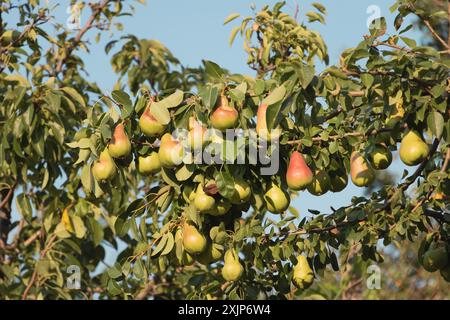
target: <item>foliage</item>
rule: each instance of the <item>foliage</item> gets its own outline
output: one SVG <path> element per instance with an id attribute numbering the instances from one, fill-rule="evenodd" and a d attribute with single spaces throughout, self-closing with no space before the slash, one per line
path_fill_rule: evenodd
<path id="1" fill-rule="evenodd" d="M 253 16 L 242 18 L 237 13 L 228 17 L 225 23 L 241 22 L 232 31 L 230 43 L 241 33 L 250 66 L 257 72 L 255 77 L 233 74 L 211 61 L 196 69 L 186 68 L 159 42 L 129 35 L 108 43 L 106 53 L 123 43 L 112 56 L 111 64 L 119 79 L 115 89 L 108 97 L 86 78 L 83 61 L 77 54 L 80 49 L 88 49 L 86 33 L 90 30 L 110 29 L 121 16 L 129 14 L 122 1 L 105 0 L 90 5 L 91 15 L 86 25 L 74 34 L 57 25 L 54 37 L 46 28 L 53 10 L 37 0 L 24 4 L 7 1 L 2 5 L 2 14 L 15 10 L 20 16 L 20 30 L 15 30 L 3 22 L 1 26 L 0 123 L 1 204 L 0 209 L 0 296 L 10 299 L 25 298 L 48 299 L 101 298 L 231 298 L 294 298 L 303 294 L 290 283 L 299 254 L 307 256 L 317 278 L 324 276 L 326 269 L 337 271 L 344 266 L 349 252 L 354 250 L 365 263 L 381 263 L 385 259 L 378 245 L 402 242 L 421 243 L 422 251 L 434 241 L 448 242 L 450 216 L 448 211 L 450 126 L 448 104 L 449 44 L 442 53 L 431 47 L 418 45 L 404 34 L 412 27 L 402 25 L 403 16 L 413 13 L 426 20 L 434 14 L 408 6 L 407 1 L 399 0 L 391 9 L 399 11 L 395 35 L 387 35 L 384 18 L 375 21 L 369 33 L 358 45 L 343 52 L 338 64 L 317 73 L 315 65 L 329 61 L 326 45 L 319 34 L 282 11 L 284 3 L 264 7 Z M 280 127 L 280 169 L 276 176 L 261 176 L 260 165 L 184 164 L 152 176 L 143 176 L 136 171 L 136 158 L 159 149 L 159 137 L 148 138 L 141 133 L 138 122 L 147 105 L 151 104 L 152 115 L 171 132 L 177 128 L 188 128 L 191 116 L 206 125 L 220 95 L 226 95 L 231 106 L 239 111 L 238 128 L 254 128 L 258 105 L 269 104 L 266 120 L 269 128 Z M 430 146 L 429 156 L 410 172 L 405 171 L 399 183 L 379 186 L 366 197 L 354 197 L 349 205 L 326 213 L 310 209 L 311 217 L 305 217 L 292 207 L 275 219 L 267 213 L 264 192 L 274 183 L 287 191 L 285 175 L 291 150 L 300 150 L 312 171 L 350 171 L 350 156 L 354 149 L 367 156 L 376 144 L 383 143 L 392 151 L 397 150 L 402 137 L 410 128 L 421 132 Z M 193 223 L 208 240 L 222 250 L 237 249 L 244 271 L 240 281 L 226 281 L 221 277 L 222 259 L 213 263 L 187 265 L 182 243 L 176 234 L 186 221 Z M 217 199 L 233 199 L 235 182 L 241 177 L 251 185 L 252 193 L 249 203 L 234 204 L 226 215 L 220 217 L 198 213 L 188 198 L 195 184 L 213 181 L 206 191 Z M 132 156 L 115 160 L 119 172 L 109 181 L 99 182 L 92 177 L 92 164 L 111 141 L 115 125 L 123 123 L 132 144 Z M 72 264 L 81 267 L 81 291 L 66 287 L 67 270 Z M 125 246 L 112 266 L 97 273 L 105 258 L 105 247 L 119 248 L 119 244 Z M 310 23 L 323 23 L 327 10 L 315 3 L 313 10 L 305 15 Z M 11 223 L 12 200 L 16 204 L 21 220 Z M 292 199 L 302 193 L 289 191 Z M 416 185 L 414 195 L 408 191 Z"/>

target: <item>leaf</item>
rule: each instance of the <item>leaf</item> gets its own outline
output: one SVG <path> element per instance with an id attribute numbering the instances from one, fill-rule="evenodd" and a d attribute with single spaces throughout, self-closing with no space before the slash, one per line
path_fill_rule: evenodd
<path id="1" fill-rule="evenodd" d="M 91 193 L 92 193 L 92 184 L 93 180 L 91 172 L 91 166 L 87 164 L 85 164 L 82 169 L 81 176 L 81 180 L 84 191 L 87 195 Z M 80 150 L 80 152 L 83 151 L 85 150 Z M 88 153 L 90 153 L 89 150 Z"/>
<path id="2" fill-rule="evenodd" d="M 282 85 L 274 89 L 264 100 L 263 98 L 262 104 L 265 104 L 269 106 L 278 102 L 282 100 L 284 97 L 286 93 L 286 88 Z"/>
<path id="3" fill-rule="evenodd" d="M 405 37 L 400 37 L 401 40 L 407 45 L 411 48 L 415 48 L 417 46 L 417 42 L 415 40 Z"/>
<path id="4" fill-rule="evenodd" d="M 325 14 L 326 14 L 326 10 L 325 6 L 322 5 L 322 4 L 315 2 L 311 4 L 313 5 L 311 6 L 313 6 L 322 13 Z"/>
<path id="5" fill-rule="evenodd" d="M 213 79 L 219 80 L 223 81 L 223 76 L 225 73 L 223 69 L 217 64 L 211 61 L 205 60 L 203 60 L 204 65 L 206 74 Z"/>
<path id="6" fill-rule="evenodd" d="M 239 16 L 240 18 L 240 14 L 238 13 L 233 13 L 231 14 L 224 20 L 223 25 L 225 25 L 230 22 L 238 18 Z"/>
<path id="7" fill-rule="evenodd" d="M 178 181 L 185 181 L 189 179 L 192 175 L 194 173 L 195 169 L 196 166 L 192 164 L 186 164 L 176 171 L 175 176 Z"/>
<path id="8" fill-rule="evenodd" d="M 153 249 L 151 255 L 152 257 L 156 255 L 163 250 L 168 240 L 168 235 L 166 234 L 165 233 L 159 241 L 154 250 Z"/>
<path id="9" fill-rule="evenodd" d="M 76 237 L 80 239 L 83 238 L 86 233 L 86 228 L 82 219 L 81 218 L 81 217 L 74 215 L 71 220 L 72 220 L 72 223 L 75 230 L 75 233 Z"/>
<path id="10" fill-rule="evenodd" d="M 369 28 L 370 32 L 373 37 L 378 37 L 382 36 L 386 33 L 387 27 L 386 19 L 383 17 L 375 19 L 371 22 L 371 23 Z"/>
<path id="11" fill-rule="evenodd" d="M 253 90 L 255 95 L 258 96 L 262 94 L 264 92 L 265 88 L 265 81 L 261 79 L 257 79 L 254 85 Z"/>
<path id="12" fill-rule="evenodd" d="M 73 101 L 75 101 L 83 107 L 84 107 L 85 109 L 86 105 L 84 98 L 74 89 L 69 87 L 63 87 L 65 88 L 61 88 L 60 90 L 67 94 Z"/>
<path id="13" fill-rule="evenodd" d="M 372 85 L 374 81 L 374 76 L 368 73 L 365 73 L 361 75 L 361 80 L 364 85 L 366 88 L 370 88 Z"/>
<path id="14" fill-rule="evenodd" d="M 199 90 L 199 94 L 202 100 L 204 106 L 208 109 L 212 109 L 216 103 L 219 92 L 218 88 L 215 86 L 206 86 L 208 87 L 204 87 Z"/>
<path id="15" fill-rule="evenodd" d="M 217 172 L 216 176 L 215 177 L 216 184 L 220 194 L 224 197 L 228 199 L 229 199 L 233 196 L 235 192 L 234 183 L 234 179 L 232 175 L 228 172 L 224 170 Z"/>
<path id="16" fill-rule="evenodd" d="M 30 85 L 27 79 L 21 75 L 19 74 L 10 74 L 12 75 L 8 75 L 5 77 L 4 78 L 5 81 L 13 82 L 17 82 L 24 87 L 28 88 Z"/>
<path id="17" fill-rule="evenodd" d="M 167 125 L 170 121 L 170 114 L 167 108 L 163 104 L 156 102 L 157 103 L 153 103 L 150 109 L 150 113 L 156 118 L 158 122 L 164 125 Z"/>
<path id="18" fill-rule="evenodd" d="M 231 47 L 235 39 L 238 32 L 239 32 L 240 28 L 241 27 L 237 26 L 233 28 L 230 35 L 229 42 L 229 44 Z"/>
<path id="19" fill-rule="evenodd" d="M 241 84 L 234 88 L 230 90 L 229 91 L 231 98 L 236 101 L 242 101 L 245 99 L 245 95 L 247 90 L 247 84 L 246 82 L 242 82 Z"/>
<path id="20" fill-rule="evenodd" d="M 172 250 L 174 246 L 175 243 L 173 234 L 172 233 L 168 233 L 167 235 L 168 237 L 167 242 L 164 249 L 161 253 L 161 257 L 162 256 L 169 254 Z"/>
<path id="21" fill-rule="evenodd" d="M 430 112 L 427 118 L 427 126 L 436 137 L 436 138 L 440 138 L 442 135 L 444 128 L 444 119 L 442 115 L 438 112 L 434 111 Z"/>
<path id="22" fill-rule="evenodd" d="M 18 210 L 22 217 L 26 219 L 31 218 L 32 214 L 32 210 L 31 203 L 29 198 L 26 194 L 22 193 L 16 197 L 16 205 Z"/>

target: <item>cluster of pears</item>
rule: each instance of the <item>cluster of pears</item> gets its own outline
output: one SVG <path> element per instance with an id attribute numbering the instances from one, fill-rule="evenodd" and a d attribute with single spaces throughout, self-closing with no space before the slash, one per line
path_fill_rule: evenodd
<path id="1" fill-rule="evenodd" d="M 310 287 L 314 280 L 314 273 L 309 264 L 308 259 L 304 256 L 301 255 L 297 257 L 297 263 L 293 269 L 293 274 L 292 281 L 295 286 L 300 290 L 304 290 Z"/>
<path id="2" fill-rule="evenodd" d="M 190 265 L 197 261 L 205 265 L 207 265 L 219 261 L 223 255 L 223 246 L 219 244 L 208 241 L 204 235 L 197 229 L 195 225 L 189 222 L 185 222 L 182 228 L 177 230 L 175 236 L 175 242 L 181 242 L 183 249 L 182 257 L 179 262 L 184 265 Z M 239 257 L 235 249 L 229 249 L 225 252 L 224 259 L 224 265 L 222 269 L 222 276 L 227 281 L 236 281 L 240 279 L 244 270 L 242 265 L 239 260 Z"/>
<path id="3" fill-rule="evenodd" d="M 442 277 L 448 282 L 450 282 L 450 265 L 449 252 L 447 246 L 444 242 L 432 242 L 427 250 L 423 254 L 419 259 L 419 260 L 426 271 L 430 272 L 434 272 L 439 270 Z"/>

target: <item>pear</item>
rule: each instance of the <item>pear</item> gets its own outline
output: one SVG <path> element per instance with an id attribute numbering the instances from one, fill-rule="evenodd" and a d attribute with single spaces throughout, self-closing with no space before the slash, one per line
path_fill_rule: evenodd
<path id="1" fill-rule="evenodd" d="M 111 178 L 115 175 L 116 171 L 116 167 L 113 159 L 107 149 L 105 148 L 100 154 L 99 159 L 95 161 L 93 167 L 92 166 L 92 171 L 94 178 L 98 181 L 102 181 L 107 180 Z"/>
<path id="2" fill-rule="evenodd" d="M 208 265 L 219 260 L 222 257 L 223 253 L 223 247 L 220 245 L 213 243 L 208 243 L 207 248 L 197 257 L 197 261 L 205 265 Z"/>
<path id="3" fill-rule="evenodd" d="M 273 213 L 281 213 L 285 211 L 289 206 L 290 202 L 290 198 L 288 194 L 275 184 L 272 184 L 265 194 L 264 197 L 265 202 L 268 210 Z"/>
<path id="4" fill-rule="evenodd" d="M 429 150 L 428 145 L 423 141 L 418 132 L 414 130 L 410 130 L 402 139 L 399 151 L 400 157 L 405 164 L 409 166 L 414 166 L 420 163 L 428 156 Z"/>
<path id="5" fill-rule="evenodd" d="M 440 273 L 442 277 L 443 277 L 445 281 L 450 282 L 450 264 L 448 264 L 448 265 L 440 270 Z"/>
<path id="6" fill-rule="evenodd" d="M 438 243 L 433 243 L 430 247 L 424 254 L 422 260 L 422 264 L 425 270 L 429 272 L 434 272 L 447 266 L 449 257 L 446 248 L 444 244 Z"/>
<path id="7" fill-rule="evenodd" d="M 330 179 L 330 190 L 333 192 L 339 192 L 343 190 L 344 190 L 348 183 L 348 177 L 347 173 L 345 169 L 338 169 L 336 170 L 330 171 L 329 175 Z"/>
<path id="8" fill-rule="evenodd" d="M 242 265 L 240 264 L 238 255 L 234 249 L 229 249 L 225 254 L 224 261 L 224 265 L 222 269 L 222 274 L 223 278 L 227 281 L 236 281 L 240 279 L 242 275 L 244 270 Z"/>
<path id="9" fill-rule="evenodd" d="M 369 185 L 373 182 L 375 178 L 375 174 L 369 162 L 357 151 L 353 151 L 351 155 L 350 164 L 350 172 L 352 181 L 356 186 L 360 187 L 364 187 Z"/>
<path id="10" fill-rule="evenodd" d="M 129 139 L 125 131 L 124 125 L 121 123 L 115 127 L 113 135 L 111 141 L 108 146 L 108 150 L 110 154 L 113 158 L 121 158 L 129 155 L 131 151 L 131 144 Z"/>
<path id="11" fill-rule="evenodd" d="M 227 99 L 223 94 L 219 100 L 217 108 L 213 112 L 210 117 L 210 121 L 212 126 L 216 129 L 223 131 L 223 130 L 230 129 L 235 127 L 238 121 L 238 113 L 236 109 L 232 107 L 230 107 Z"/>
<path id="12" fill-rule="evenodd" d="M 158 122 L 156 118 L 154 118 L 150 111 L 150 104 L 149 104 L 141 116 L 139 120 L 139 126 L 142 132 L 148 137 L 159 136 L 163 133 L 165 129 L 165 125 L 162 124 Z"/>
<path id="13" fill-rule="evenodd" d="M 205 137 L 205 133 L 207 129 L 204 127 L 197 121 L 192 117 L 189 120 L 189 125 L 190 129 L 188 135 L 188 140 L 191 150 L 201 150 L 203 147 L 206 141 Z"/>
<path id="14" fill-rule="evenodd" d="M 215 200 L 213 196 L 208 195 L 204 192 L 203 188 L 200 184 L 197 189 L 196 194 L 194 200 L 194 205 L 197 210 L 201 213 L 206 213 L 210 212 L 214 209 L 215 205 Z"/>
<path id="15" fill-rule="evenodd" d="M 185 201 L 188 202 L 194 201 L 196 194 L 196 189 L 194 185 L 189 183 L 188 183 L 183 186 L 182 195 Z"/>
<path id="16" fill-rule="evenodd" d="M 298 289 L 303 290 L 309 288 L 312 284 L 314 280 L 314 275 L 313 271 L 310 266 L 306 257 L 302 256 L 298 256 L 297 259 L 297 263 L 294 267 L 293 272 L 293 276 L 292 280 L 294 284 Z"/>
<path id="17" fill-rule="evenodd" d="M 250 198 L 252 191 L 251 187 L 247 181 L 246 181 L 241 177 L 236 177 L 234 183 L 234 187 L 235 191 L 230 201 L 234 204 L 239 204 L 247 202 Z"/>
<path id="18" fill-rule="evenodd" d="M 264 140 L 268 141 L 276 139 L 278 139 L 281 134 L 281 131 L 279 127 L 275 128 L 271 130 L 268 129 L 267 125 L 266 112 L 267 114 L 268 105 L 264 104 L 262 104 L 258 107 L 257 116 L 256 131 L 259 137 Z"/>
<path id="19" fill-rule="evenodd" d="M 178 141 L 174 139 L 170 133 L 165 133 L 161 139 L 161 143 L 160 145 L 158 154 L 160 162 L 162 166 L 168 168 L 172 168 L 182 163 L 184 155 L 184 150 L 182 144 Z"/>
<path id="20" fill-rule="evenodd" d="M 329 191 L 330 187 L 330 178 L 326 171 L 320 170 L 316 170 L 311 183 L 307 186 L 307 190 L 313 195 L 319 196 L 324 194 Z"/>
<path id="21" fill-rule="evenodd" d="M 188 223 L 185 223 L 183 229 L 183 246 L 186 251 L 191 254 L 196 255 L 202 253 L 206 248 L 207 242 L 204 236 L 198 231 L 196 227 Z"/>
<path id="22" fill-rule="evenodd" d="M 159 172 L 161 168 L 161 164 L 159 158 L 158 153 L 153 151 L 147 156 L 139 156 L 138 159 L 138 170 L 141 174 L 146 175 L 153 174 Z"/>
<path id="23" fill-rule="evenodd" d="M 183 247 L 181 254 L 181 258 L 178 258 L 179 265 L 186 266 L 192 265 L 195 261 L 191 254 L 190 254 L 184 250 L 184 248 Z M 182 229 L 180 228 L 178 228 L 175 234 L 175 243 L 183 242 L 183 236 Z"/>
<path id="24" fill-rule="evenodd" d="M 231 202 L 226 199 L 225 199 L 222 198 L 217 201 L 216 200 L 216 205 L 212 210 L 208 212 L 211 215 L 216 216 L 220 216 L 224 215 L 229 211 L 231 207 Z"/>
<path id="25" fill-rule="evenodd" d="M 377 170 L 382 170 L 388 168 L 392 161 L 392 154 L 390 150 L 386 147 L 382 145 L 376 145 L 372 151 L 369 155 L 369 159 L 373 167 Z"/>
<path id="26" fill-rule="evenodd" d="M 312 182 L 313 178 L 313 174 L 301 153 L 297 151 L 294 151 L 290 158 L 288 169 L 286 175 L 286 179 L 288 187 L 293 190 L 300 190 L 304 189 Z"/>

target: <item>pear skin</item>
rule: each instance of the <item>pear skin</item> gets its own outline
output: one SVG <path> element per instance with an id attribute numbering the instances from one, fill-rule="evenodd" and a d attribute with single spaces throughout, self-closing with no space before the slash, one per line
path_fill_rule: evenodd
<path id="1" fill-rule="evenodd" d="M 240 279 L 242 275 L 244 270 L 242 265 L 240 264 L 238 255 L 234 249 L 230 249 L 225 253 L 224 264 L 224 265 L 222 269 L 222 274 L 223 278 L 227 281 L 236 281 Z"/>
<path id="2" fill-rule="evenodd" d="M 200 184 L 197 189 L 196 194 L 194 200 L 194 205 L 197 210 L 201 213 L 208 213 L 212 211 L 216 205 L 214 197 L 208 195 L 204 192 L 203 188 Z"/>
<path id="3" fill-rule="evenodd" d="M 146 175 L 154 174 L 160 171 L 161 167 L 161 165 L 158 154 L 157 152 L 153 151 L 147 156 L 139 156 L 138 159 L 138 170 L 141 174 Z"/>
<path id="4" fill-rule="evenodd" d="M 327 172 L 323 170 L 316 170 L 311 183 L 307 186 L 307 190 L 313 195 L 318 196 L 320 196 L 324 194 L 330 190 L 330 178 Z"/>
<path id="5" fill-rule="evenodd" d="M 294 151 L 290 158 L 288 169 L 286 175 L 286 179 L 288 187 L 293 190 L 303 190 L 312 182 L 313 178 L 313 174 L 301 153 L 297 151 Z"/>
<path id="6" fill-rule="evenodd" d="M 334 170 L 329 173 L 330 181 L 330 190 L 335 193 L 341 191 L 345 189 L 348 183 L 348 176 L 346 171 L 344 167 L 340 169 Z"/>
<path id="7" fill-rule="evenodd" d="M 115 127 L 113 135 L 111 141 L 108 146 L 109 154 L 114 158 L 121 158 L 129 155 L 131 151 L 131 144 L 129 139 L 125 131 L 124 125 L 121 123 Z"/>
<path id="8" fill-rule="evenodd" d="M 401 159 L 403 163 L 409 166 L 413 166 L 417 165 L 423 161 L 428 155 L 429 151 L 429 147 L 422 139 L 418 132 L 414 130 L 411 130 L 404 136 L 401 142 L 399 153 Z"/>
<path id="9" fill-rule="evenodd" d="M 168 168 L 172 168 L 182 163 L 184 155 L 184 148 L 180 142 L 172 138 L 172 135 L 169 133 L 165 133 L 161 139 L 161 143 L 160 145 L 158 154 L 160 162 L 162 166 Z"/>
<path id="10" fill-rule="evenodd" d="M 290 201 L 290 197 L 288 194 L 275 184 L 272 184 L 265 194 L 264 199 L 268 210 L 273 213 L 281 213 L 285 211 L 289 207 Z"/>
<path id="11" fill-rule="evenodd" d="M 307 258 L 303 256 L 298 256 L 297 259 L 297 263 L 294 267 L 293 272 L 293 276 L 292 281 L 297 288 L 301 290 L 305 290 L 311 286 L 314 280 L 314 275 L 313 271 L 309 265 Z"/>
<path id="12" fill-rule="evenodd" d="M 101 152 L 101 153 L 98 160 L 95 161 L 92 168 L 92 173 L 94 177 L 97 181 L 103 181 L 107 180 L 111 178 L 115 175 L 116 171 L 116 167 L 114 161 L 109 152 L 106 148 Z"/>
<path id="13" fill-rule="evenodd" d="M 365 187 L 369 185 L 373 182 L 375 178 L 375 174 L 369 162 L 357 151 L 353 151 L 351 155 L 350 164 L 350 173 L 352 181 L 356 186 L 361 187 Z"/>
<path id="14" fill-rule="evenodd" d="M 145 135 L 149 137 L 160 136 L 165 130 L 165 125 L 162 124 L 158 122 L 156 118 L 154 118 L 150 111 L 150 105 L 148 105 L 145 110 L 141 116 L 139 120 L 139 126 L 141 130 L 144 134 Z"/>
<path id="15" fill-rule="evenodd" d="M 210 117 L 210 121 L 213 128 L 223 131 L 223 130 L 230 129 L 235 127 L 238 121 L 238 113 L 236 109 L 232 107 L 230 107 L 227 99 L 223 94 L 219 100 L 217 108 L 213 112 Z"/>
<path id="16" fill-rule="evenodd" d="M 237 177 L 236 179 L 235 177 L 235 182 L 234 189 L 235 187 L 235 192 L 232 198 L 231 197 L 231 202 L 234 204 L 239 204 L 247 202 L 250 198 L 252 191 L 250 184 L 241 177 Z"/>
<path id="17" fill-rule="evenodd" d="M 382 145 L 376 145 L 375 147 L 369 155 L 369 158 L 373 167 L 377 170 L 382 170 L 387 169 L 392 162 L 392 154 L 390 150 L 386 147 Z"/>
<path id="18" fill-rule="evenodd" d="M 191 150 L 201 150 L 206 142 L 205 135 L 207 129 L 201 125 L 202 124 L 192 118 L 190 120 L 190 126 L 189 124 L 190 129 L 188 135 L 188 140 Z"/>
<path id="19" fill-rule="evenodd" d="M 183 246 L 186 251 L 191 254 L 196 255 L 202 253 L 206 248 L 207 242 L 205 237 L 198 231 L 196 227 L 188 223 L 185 223 L 183 229 Z"/>

